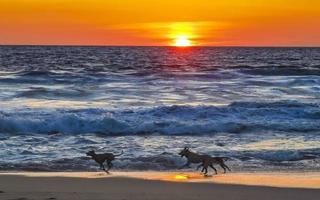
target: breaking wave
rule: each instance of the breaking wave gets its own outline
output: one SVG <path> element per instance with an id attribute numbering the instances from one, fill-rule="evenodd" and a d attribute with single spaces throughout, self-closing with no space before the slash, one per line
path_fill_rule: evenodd
<path id="1" fill-rule="evenodd" d="M 46 134 L 57 133 L 72 134 L 95 133 L 110 135 L 129 135 L 152 134 L 175 135 L 201 135 L 219 133 L 237 133 L 266 130 L 271 131 L 302 132 L 315 132 L 320 131 L 320 106 L 317 104 L 313 104 L 285 101 L 278 102 L 260 103 L 254 102 L 237 102 L 224 106 L 165 106 L 149 108 L 142 108 L 119 110 L 91 109 L 20 109 L 13 112 L 7 111 L 0 111 L 0 132 L 5 133 L 29 133 Z"/>

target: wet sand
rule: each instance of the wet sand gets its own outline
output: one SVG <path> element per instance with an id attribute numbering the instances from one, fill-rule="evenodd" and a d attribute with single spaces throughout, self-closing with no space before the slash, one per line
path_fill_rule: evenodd
<path id="1" fill-rule="evenodd" d="M 187 172 L 183 173 L 179 172 L 115 172 L 111 175 L 107 175 L 99 172 L 49 173 L 27 173 L 0 173 L 0 200 L 43 200 L 47 199 L 76 200 L 101 200 L 105 199 L 116 200 L 163 200 L 183 200 L 187 199 L 202 200 L 206 199 L 263 200 L 313 200 L 320 199 L 320 173 L 234 173 L 209 177 L 204 177 L 199 174 Z"/>

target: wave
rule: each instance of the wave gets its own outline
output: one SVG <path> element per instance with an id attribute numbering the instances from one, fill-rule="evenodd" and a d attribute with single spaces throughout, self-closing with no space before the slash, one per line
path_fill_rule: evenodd
<path id="1" fill-rule="evenodd" d="M 241 72 L 247 74 L 254 75 L 273 76 L 320 76 L 320 66 L 307 67 L 293 66 L 261 66 L 257 67 L 247 66 L 243 66 L 241 67 L 234 67 L 234 69 L 238 69 Z"/>
<path id="2" fill-rule="evenodd" d="M 20 72 L 16 75 L 23 76 L 37 76 L 35 77 L 44 76 L 48 76 L 55 75 L 57 74 L 53 72 L 48 70 L 28 70 Z"/>
<path id="3" fill-rule="evenodd" d="M 15 98 L 55 98 L 59 97 L 62 98 L 62 97 L 67 98 L 74 98 L 72 99 L 79 98 L 84 98 L 90 95 L 90 91 L 83 89 L 78 88 L 74 88 L 70 87 L 71 88 L 57 89 L 53 89 L 42 87 L 31 87 L 24 91 L 18 92 L 16 92 L 16 94 L 12 96 Z"/>
<path id="4" fill-rule="evenodd" d="M 0 133 L 27 133 L 46 134 L 57 133 L 72 134 L 95 133 L 110 135 L 130 135 L 153 134 L 176 135 L 204 135 L 218 133 L 238 133 L 258 131 L 315 132 L 320 132 L 320 106 L 317 104 L 312 104 L 289 101 L 283 101 L 279 102 L 238 102 L 223 106 L 165 106 L 149 108 L 123 109 L 106 110 L 97 108 L 87 109 L 20 109 L 12 111 L 0 111 Z"/>
<path id="5" fill-rule="evenodd" d="M 320 157 L 320 149 L 312 149 L 312 152 L 310 149 L 309 151 L 305 150 L 293 150 L 265 151 L 254 151 L 247 153 L 245 153 L 247 157 L 253 159 L 271 162 L 294 162 L 308 160 L 319 159 Z"/>

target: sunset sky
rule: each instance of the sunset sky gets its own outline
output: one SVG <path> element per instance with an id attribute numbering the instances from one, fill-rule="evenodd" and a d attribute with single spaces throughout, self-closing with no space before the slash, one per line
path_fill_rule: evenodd
<path id="1" fill-rule="evenodd" d="M 320 46 L 320 0 L 230 0 L 226 1 L 216 0 L 81 0 L 0 0 L 0 44 L 20 44 L 81 45 L 140 45 L 144 46 L 173 45 L 230 46 Z"/>

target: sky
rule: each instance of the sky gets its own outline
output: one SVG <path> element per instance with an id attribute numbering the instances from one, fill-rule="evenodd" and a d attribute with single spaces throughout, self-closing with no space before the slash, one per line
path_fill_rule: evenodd
<path id="1" fill-rule="evenodd" d="M 218 0 L 82 0 L 0 0 L 0 44 L 29 45 L 111 45 L 158 46 L 178 45 L 219 46 L 320 46 L 320 0 L 230 0 L 226 1 Z"/>

